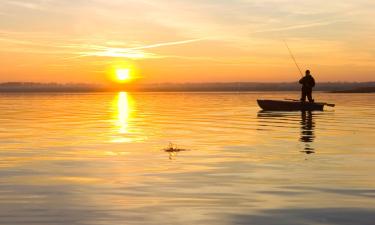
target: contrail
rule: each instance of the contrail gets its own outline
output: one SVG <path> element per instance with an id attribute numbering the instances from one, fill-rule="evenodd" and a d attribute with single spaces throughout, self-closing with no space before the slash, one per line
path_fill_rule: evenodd
<path id="1" fill-rule="evenodd" d="M 305 24 L 296 25 L 284 27 L 271 29 L 262 30 L 250 32 L 251 34 L 256 33 L 270 32 L 279 31 L 293 30 L 307 28 L 312 27 L 323 26 L 332 24 L 343 21 L 341 20 L 337 20 L 335 21 L 329 21 L 317 22 Z"/>
<path id="2" fill-rule="evenodd" d="M 200 41 L 209 39 L 207 38 L 200 38 L 196 39 L 193 39 L 180 41 L 168 42 L 154 44 L 142 46 L 130 48 L 126 48 L 124 49 L 130 50 L 134 50 L 145 49 L 161 47 L 167 46 L 178 45 L 191 43 Z"/>
<path id="3" fill-rule="evenodd" d="M 169 46 L 186 44 L 208 39 L 209 38 L 196 38 L 198 39 L 193 39 L 178 41 L 158 43 L 154 44 L 146 45 L 135 47 L 126 47 L 124 48 L 116 47 L 96 46 L 92 49 L 89 48 L 87 52 L 79 52 L 80 55 L 78 57 L 74 57 L 64 58 L 66 59 L 70 59 L 91 56 L 111 57 L 128 58 L 155 58 L 160 57 L 154 54 L 143 51 L 144 49 L 148 49 Z M 96 50 L 98 51 L 89 51 L 95 49 Z"/>

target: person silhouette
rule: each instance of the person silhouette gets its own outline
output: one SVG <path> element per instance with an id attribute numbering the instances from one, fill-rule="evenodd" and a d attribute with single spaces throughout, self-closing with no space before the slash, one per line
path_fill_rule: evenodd
<path id="1" fill-rule="evenodd" d="M 308 98 L 309 102 L 314 102 L 314 100 L 312 97 L 312 89 L 315 85 L 315 81 L 310 72 L 310 70 L 306 70 L 305 75 L 305 76 L 300 79 L 299 82 L 302 86 L 301 101 L 304 102 L 306 101 L 306 97 Z"/>

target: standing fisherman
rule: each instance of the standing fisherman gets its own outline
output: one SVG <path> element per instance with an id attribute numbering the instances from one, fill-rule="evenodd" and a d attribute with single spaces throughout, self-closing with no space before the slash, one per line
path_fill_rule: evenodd
<path id="1" fill-rule="evenodd" d="M 301 101 L 304 102 L 306 101 L 306 97 L 308 98 L 309 102 L 314 102 L 314 100 L 312 97 L 312 89 L 315 85 L 315 81 L 311 74 L 310 75 L 310 70 L 306 70 L 305 75 L 305 76 L 300 79 L 299 82 L 301 85 L 302 83 L 302 88 Z"/>

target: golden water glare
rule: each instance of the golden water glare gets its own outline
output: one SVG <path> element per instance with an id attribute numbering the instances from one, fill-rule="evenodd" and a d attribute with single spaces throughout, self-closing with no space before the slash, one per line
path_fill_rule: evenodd
<path id="1" fill-rule="evenodd" d="M 128 133 L 128 122 L 130 115 L 130 107 L 128 94 L 125 92 L 120 92 L 118 96 L 118 119 L 119 133 L 124 134 Z"/>
<path id="2" fill-rule="evenodd" d="M 116 132 L 121 135 L 116 137 L 113 141 L 114 142 L 130 142 L 133 140 L 127 136 L 130 135 L 129 124 L 129 120 L 131 119 L 132 115 L 133 100 L 132 99 L 127 92 L 119 92 L 113 103 L 115 107 L 114 113 L 115 123 L 115 127 L 118 131 Z"/>

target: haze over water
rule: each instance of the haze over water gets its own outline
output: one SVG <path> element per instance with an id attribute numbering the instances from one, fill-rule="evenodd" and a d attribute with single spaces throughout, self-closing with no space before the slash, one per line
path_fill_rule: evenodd
<path id="1" fill-rule="evenodd" d="M 262 113 L 256 103 L 257 98 L 271 99 L 298 98 L 298 92 L 280 93 L 122 93 L 52 94 L 0 94 L 0 224 L 203 224 L 207 225 L 230 224 L 373 224 L 375 220 L 375 153 L 374 148 L 375 94 L 338 94 L 316 93 L 315 99 L 336 103 L 336 108 L 328 108 L 323 112 L 303 113 L 297 112 Z M 169 153 L 164 151 L 170 142 L 187 151 Z"/>

